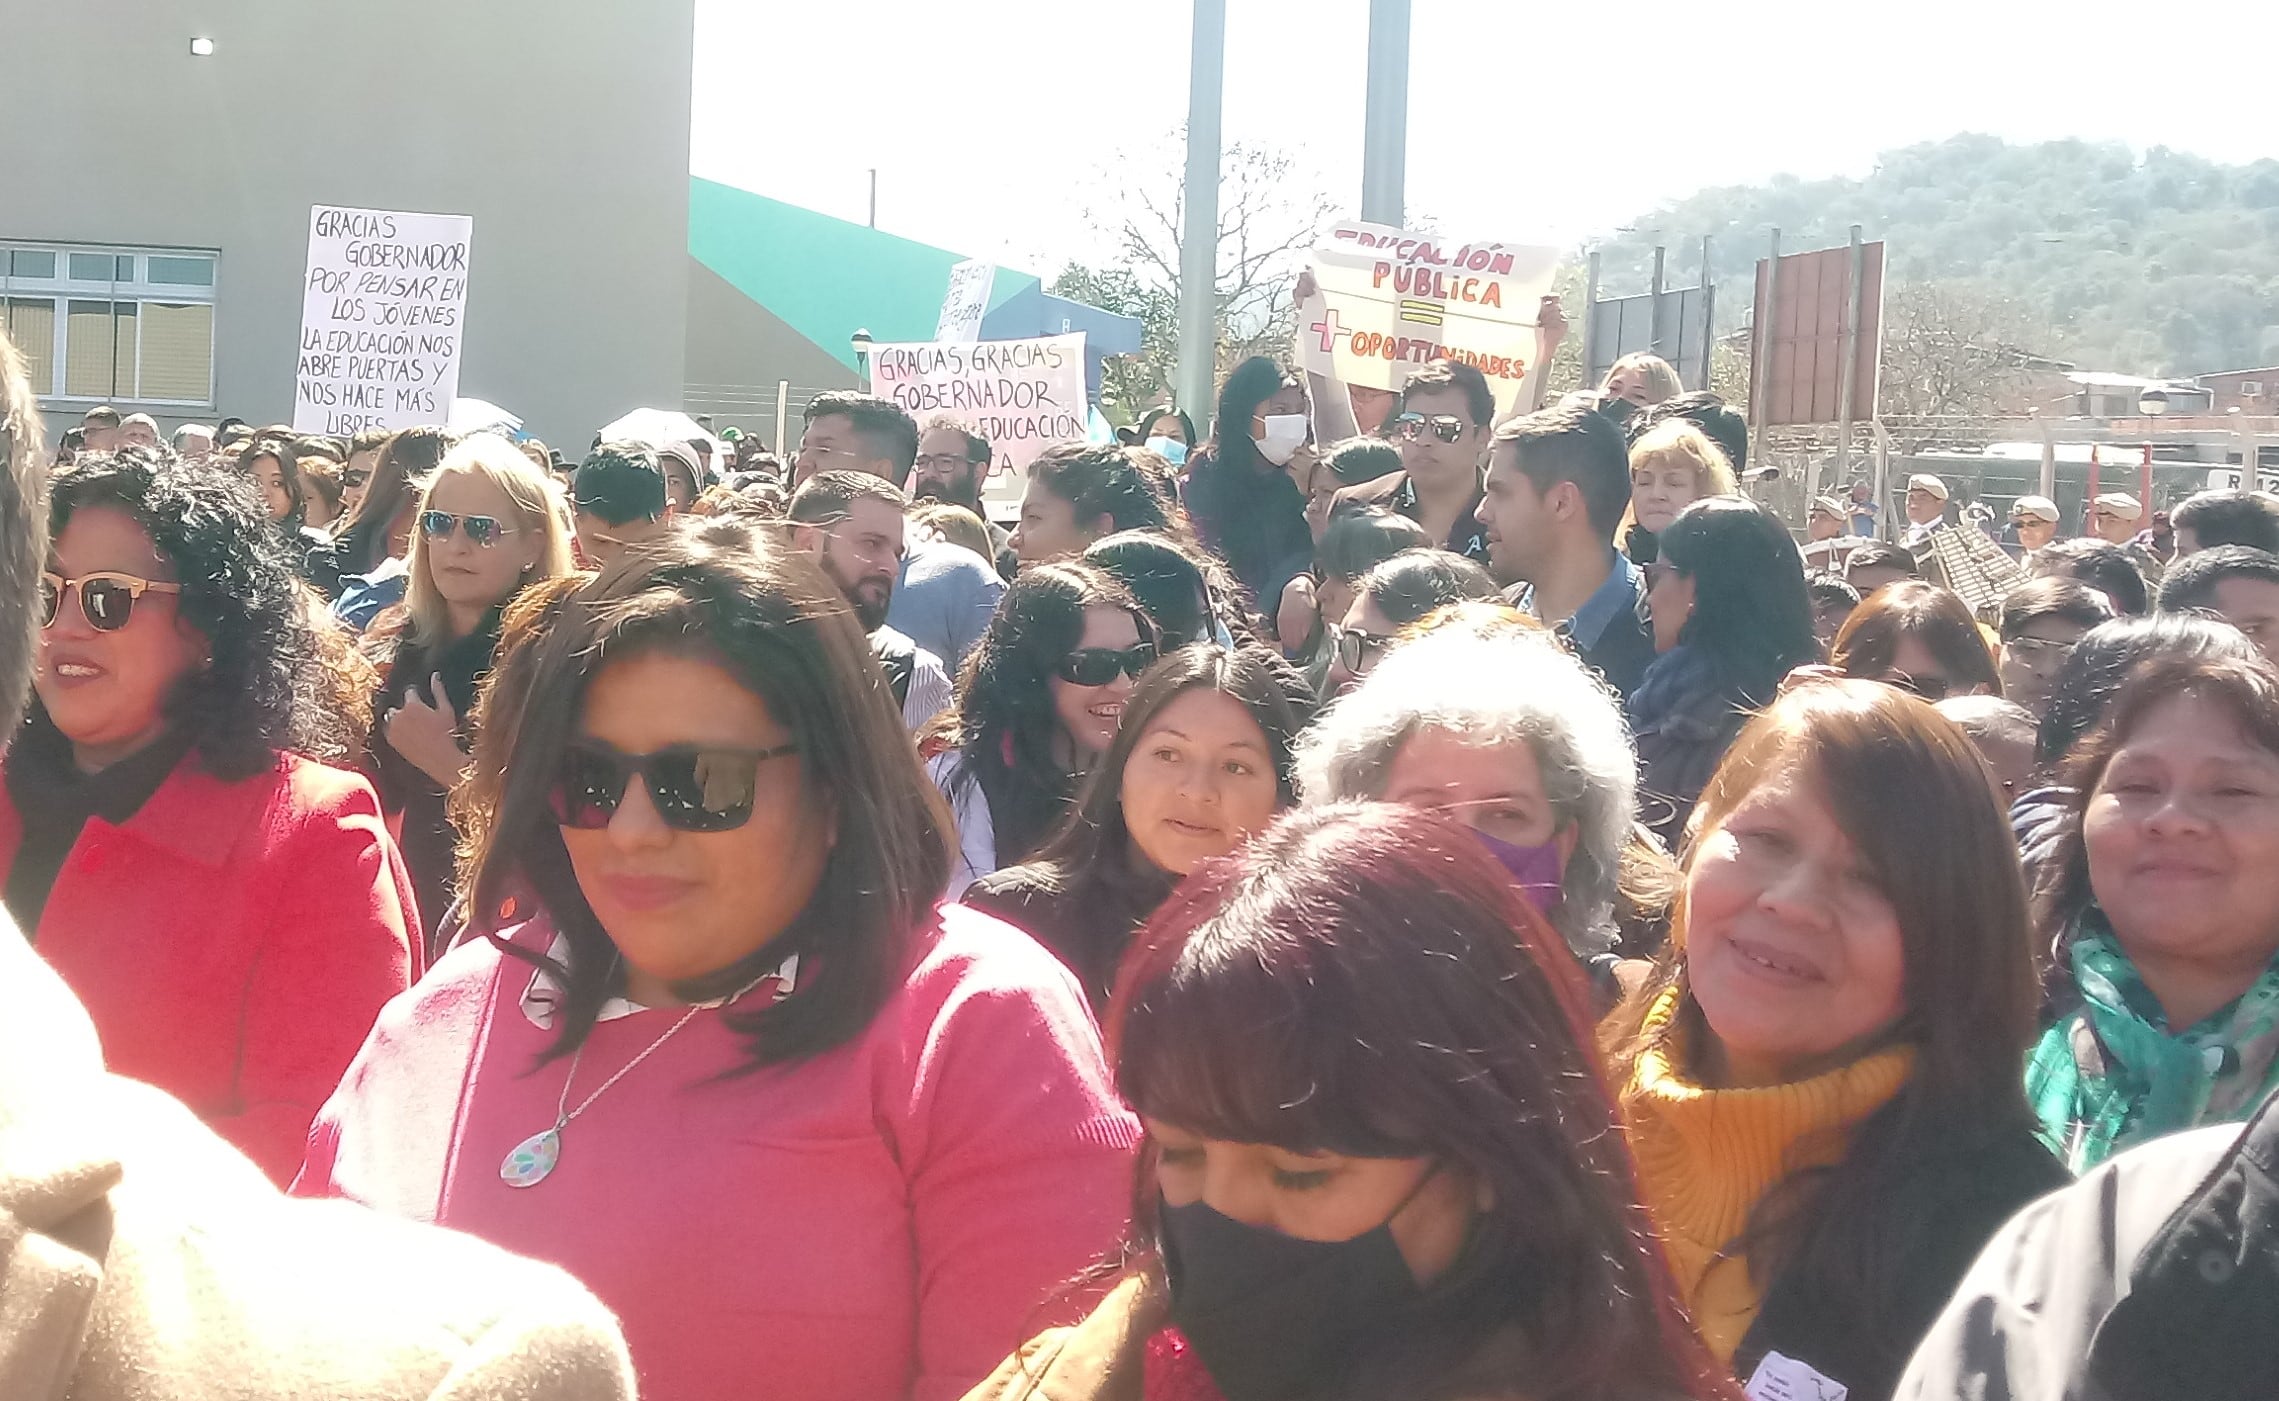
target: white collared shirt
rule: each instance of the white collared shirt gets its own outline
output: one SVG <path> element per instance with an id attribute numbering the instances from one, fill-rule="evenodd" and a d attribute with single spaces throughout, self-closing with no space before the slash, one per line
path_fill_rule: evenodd
<path id="1" fill-rule="evenodd" d="M 518 1005 L 532 1024 L 542 1029 L 551 1029 L 563 990 L 547 968 L 536 969 Z M 795 991 L 799 956 L 795 954 L 789 956 L 773 971 L 755 982 L 763 982 L 772 977 L 781 980 L 776 1000 L 780 1000 Z M 621 995 L 606 999 L 597 1015 L 596 1022 L 604 1022 L 650 1010 Z M 552 960 L 566 965 L 570 959 L 567 940 L 558 934 L 548 953 Z M 720 1007 L 735 999 L 731 996 L 693 1005 L 706 1009 Z"/>

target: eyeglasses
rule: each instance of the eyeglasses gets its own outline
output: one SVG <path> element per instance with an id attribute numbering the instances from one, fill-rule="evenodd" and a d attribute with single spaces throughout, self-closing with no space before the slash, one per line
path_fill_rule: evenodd
<path id="1" fill-rule="evenodd" d="M 1347 672 L 1355 676 L 1362 676 L 1373 667 L 1394 640 L 1391 636 L 1371 634 L 1358 629 L 1350 629 L 1331 624 L 1330 631 L 1334 640 L 1337 659 Z"/>
<path id="2" fill-rule="evenodd" d="M 146 592 L 180 595 L 183 587 L 178 583 L 152 581 L 121 572 L 101 571 L 71 578 L 56 572 L 43 572 L 39 583 L 40 625 L 43 629 L 54 625 L 63 595 L 74 587 L 78 588 L 80 608 L 87 623 L 100 632 L 115 632 L 125 627 L 132 617 L 134 603 Z"/>
<path id="3" fill-rule="evenodd" d="M 1396 417 L 1391 426 L 1391 435 L 1406 441 L 1416 441 L 1428 430 L 1442 442 L 1452 444 L 1458 441 L 1468 428 L 1463 420 L 1453 415 L 1436 415 L 1428 417 L 1419 413 L 1407 412 Z"/>
<path id="4" fill-rule="evenodd" d="M 609 826 L 635 773 L 641 777 L 660 820 L 677 832 L 720 833 L 740 827 L 752 816 L 760 764 L 799 752 L 800 746 L 792 743 L 761 751 L 675 746 L 647 754 L 629 755 L 598 744 L 578 744 L 565 751 L 548 798 L 550 812 L 559 826 L 591 830 Z"/>
<path id="5" fill-rule="evenodd" d="M 2077 643 L 2027 637 L 2020 637 L 2005 642 L 2003 646 L 2006 654 L 2013 656 L 2023 663 L 2038 670 L 2058 667 L 2069 657 L 2076 647 Z"/>
<path id="6" fill-rule="evenodd" d="M 344 485 L 351 488 L 366 486 L 370 475 L 368 469 L 355 469 L 343 473 L 342 478 Z"/>
<path id="7" fill-rule="evenodd" d="M 496 518 L 483 515 L 461 515 L 433 510 L 421 512 L 419 519 L 421 530 L 431 540 L 442 541 L 450 538 L 455 529 L 463 528 L 468 539 L 476 545 L 487 548 L 496 544 L 499 539 L 519 532 L 515 528 L 506 526 Z"/>
<path id="8" fill-rule="evenodd" d="M 961 454 L 937 454 L 917 457 L 914 461 L 916 471 L 949 474 L 960 472 L 970 465 L 976 465 L 976 460 Z"/>
<path id="9" fill-rule="evenodd" d="M 1058 662 L 1054 669 L 1056 675 L 1073 685 L 1081 687 L 1096 687 L 1110 684 L 1119 673 L 1137 680 L 1157 658 L 1157 651 L 1152 643 L 1144 641 L 1126 649 L 1081 648 L 1069 653 Z"/>

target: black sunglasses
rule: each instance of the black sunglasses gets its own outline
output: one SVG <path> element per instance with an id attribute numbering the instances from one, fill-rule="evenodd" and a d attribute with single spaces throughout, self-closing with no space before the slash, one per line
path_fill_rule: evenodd
<path id="1" fill-rule="evenodd" d="M 1442 442 L 1452 444 L 1458 441 L 1466 430 L 1466 424 L 1455 415 L 1436 415 L 1428 417 L 1417 413 L 1403 413 L 1393 420 L 1392 431 L 1395 436 L 1412 441 L 1420 438 L 1427 429 Z"/>
<path id="2" fill-rule="evenodd" d="M 63 595 L 75 586 L 78 590 L 81 611 L 89 625 L 99 631 L 112 632 L 124 628 L 131 619 L 134 604 L 144 592 L 181 594 L 181 584 L 148 580 L 122 572 L 101 571 L 74 578 L 50 571 L 41 573 L 39 590 L 40 626 L 44 629 L 55 624 Z"/>
<path id="3" fill-rule="evenodd" d="M 420 530 L 431 540 L 447 540 L 455 529 L 462 528 L 470 541 L 481 547 L 489 547 L 505 536 L 516 533 L 513 528 L 505 526 L 496 518 L 483 515 L 461 515 L 435 510 L 426 510 L 419 515 Z"/>
<path id="4" fill-rule="evenodd" d="M 1126 649 L 1080 648 L 1063 657 L 1053 670 L 1057 676 L 1073 685 L 1084 687 L 1096 687 L 1110 684 L 1120 672 L 1136 681 L 1158 657 L 1154 643 L 1144 641 Z"/>
<path id="5" fill-rule="evenodd" d="M 351 488 L 365 486 L 369 479 L 369 471 L 365 469 L 356 469 L 343 472 L 342 479 L 344 485 Z"/>
<path id="6" fill-rule="evenodd" d="M 1370 670 L 1393 641 L 1391 637 L 1372 634 L 1359 630 L 1333 625 L 1331 629 L 1335 642 L 1337 659 L 1347 672 L 1359 676 Z"/>
<path id="7" fill-rule="evenodd" d="M 641 776 L 659 818 L 673 830 L 696 833 L 722 832 L 742 826 L 752 814 L 760 764 L 799 752 L 800 745 L 788 744 L 763 751 L 675 746 L 647 754 L 631 755 L 588 742 L 566 749 L 547 800 L 551 814 L 559 826 L 595 830 L 609 825 L 634 774 Z"/>

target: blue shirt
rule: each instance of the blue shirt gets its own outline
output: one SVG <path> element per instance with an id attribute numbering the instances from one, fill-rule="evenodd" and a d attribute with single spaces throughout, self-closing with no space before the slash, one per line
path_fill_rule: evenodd
<path id="1" fill-rule="evenodd" d="M 1635 614 L 1643 591 L 1640 572 L 1622 552 L 1611 550 L 1609 575 L 1565 623 L 1564 629 L 1581 649 L 1588 650 L 1596 647 L 1609 625 L 1626 612 Z M 1515 598 L 1515 606 L 1544 622 L 1535 608 L 1533 584 L 1523 586 Z"/>

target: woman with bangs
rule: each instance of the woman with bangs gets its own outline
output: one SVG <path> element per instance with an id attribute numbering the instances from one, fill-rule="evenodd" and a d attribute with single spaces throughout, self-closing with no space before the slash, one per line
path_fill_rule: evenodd
<path id="1" fill-rule="evenodd" d="M 1033 1325 L 1035 1307 L 1114 1239 L 1137 1125 L 1111 1096 L 1096 1027 L 1072 978 L 1035 941 L 973 910 L 936 907 L 952 855 L 948 813 L 913 760 L 898 709 L 846 599 L 810 558 L 724 521 L 627 553 L 596 579 L 530 590 L 509 617 L 521 641 L 501 658 L 467 786 L 471 936 L 386 1009 L 318 1121 L 297 1189 L 451 1227 L 570 1270 L 616 1313 L 651 1401 L 757 1397 L 942 1400 L 973 1387 Z"/>
<path id="2" fill-rule="evenodd" d="M 1608 1026 L 1632 1151 L 1690 1311 L 1711 1349 L 1752 1387 L 1877 1401 L 1890 1395 L 1906 1361 L 1982 1246 L 2017 1208 L 2068 1179 L 2036 1137 L 2017 1068 L 2034 1036 L 2036 993 L 2023 883 L 2004 817 L 1968 737 L 1925 702 L 1892 686 L 1837 679 L 1798 685 L 1744 727 L 1704 792 L 1685 859 L 1683 891 L 1667 951 Z"/>
<path id="3" fill-rule="evenodd" d="M 1291 812 L 1232 855 L 1199 868 L 1148 925 L 1120 973 L 1109 1021 L 1118 1086 L 1147 1124 L 1130 1223 L 1107 1300 L 1082 1325 L 1045 1334 L 1014 1355 L 968 1401 L 1326 1401 L 1401 1398 L 1635 1398 L 1738 1395 L 1685 1326 L 1634 1186 L 1610 1092 L 1591 1049 L 1584 980 L 1555 935 L 1468 831 L 1439 812 L 1371 803 Z"/>

